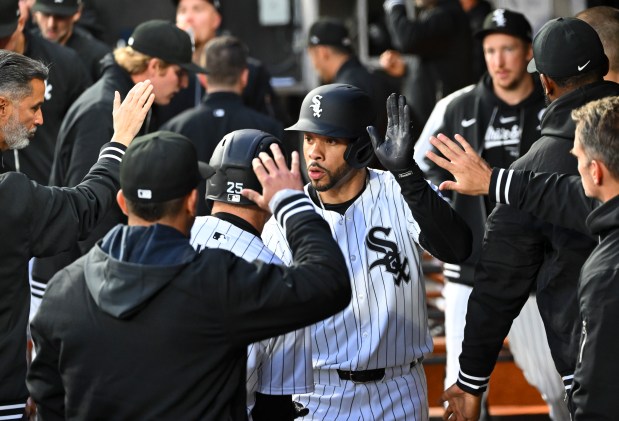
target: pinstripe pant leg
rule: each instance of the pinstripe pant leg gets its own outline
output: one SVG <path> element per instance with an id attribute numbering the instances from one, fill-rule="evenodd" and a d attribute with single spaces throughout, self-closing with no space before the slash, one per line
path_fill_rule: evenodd
<path id="1" fill-rule="evenodd" d="M 527 381 L 532 385 L 537 388 L 550 407 L 551 417 L 554 421 L 569 421 L 570 417 L 564 399 L 565 390 L 561 379 L 556 370 L 550 351 L 543 323 L 537 305 L 536 299 L 533 295 L 527 301 L 520 314 L 514 321 L 508 337 L 510 342 L 510 350 L 516 363 L 521 369 Z"/>
<path id="2" fill-rule="evenodd" d="M 469 296 L 472 291 L 472 287 L 452 282 L 448 282 L 444 285 L 442 293 L 445 299 L 445 328 L 446 350 L 446 367 L 445 388 L 447 388 L 456 382 L 459 370 L 459 356 L 462 350 L 462 342 L 464 335 L 465 321 Z"/>

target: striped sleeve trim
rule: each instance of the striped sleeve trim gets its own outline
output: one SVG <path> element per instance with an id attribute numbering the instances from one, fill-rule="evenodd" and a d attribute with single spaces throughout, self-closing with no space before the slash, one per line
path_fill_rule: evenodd
<path id="1" fill-rule="evenodd" d="M 21 403 L 14 403 L 0 404 L 0 420 L 19 420 L 23 419 L 26 404 L 25 402 Z"/>
<path id="2" fill-rule="evenodd" d="M 102 147 L 99 156 L 99 160 L 108 159 L 117 160 L 115 161 L 121 162 L 126 150 L 126 146 L 118 142 L 109 142 Z"/>
<path id="3" fill-rule="evenodd" d="M 460 369 L 457 382 L 460 388 L 464 390 L 472 393 L 477 395 L 485 391 L 487 388 L 489 382 L 490 376 L 486 377 L 478 377 L 469 375 L 464 373 Z"/>
<path id="4" fill-rule="evenodd" d="M 574 376 L 572 373 L 571 375 L 563 376 L 562 378 L 565 390 L 567 391 L 565 392 L 570 392 L 572 388 L 573 378 L 574 380 Z"/>
<path id="5" fill-rule="evenodd" d="M 444 263 L 443 268 L 443 275 L 453 279 L 458 279 L 460 278 L 461 266 L 459 265 L 454 264 Z"/>
<path id="6" fill-rule="evenodd" d="M 383 3 L 384 10 L 388 13 L 390 13 L 393 8 L 394 7 L 398 5 L 405 5 L 405 1 L 403 0 L 385 0 L 384 5 Z"/>
<path id="7" fill-rule="evenodd" d="M 309 211 L 314 212 L 314 208 L 307 196 L 303 194 L 295 194 L 280 202 L 274 211 L 274 215 L 279 224 L 284 228 L 286 228 L 286 224 L 289 218 L 300 213 Z"/>
<path id="8" fill-rule="evenodd" d="M 38 298 L 42 298 L 46 289 L 47 284 L 38 282 L 33 280 L 30 280 L 31 291 L 31 295 Z"/>
<path id="9" fill-rule="evenodd" d="M 491 180 L 490 191 L 491 195 L 491 199 L 498 203 L 506 204 L 510 205 L 509 194 L 514 170 L 508 170 L 500 168 L 495 168 L 492 173 Z"/>

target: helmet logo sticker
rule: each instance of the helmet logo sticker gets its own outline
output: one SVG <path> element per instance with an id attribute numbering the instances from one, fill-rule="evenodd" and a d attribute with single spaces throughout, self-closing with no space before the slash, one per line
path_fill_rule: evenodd
<path id="1" fill-rule="evenodd" d="M 321 105 L 320 99 L 322 99 L 322 95 L 315 95 L 312 99 L 312 105 L 310 105 L 310 107 L 313 111 L 314 112 L 313 116 L 319 118 L 321 117 L 322 110 Z"/>

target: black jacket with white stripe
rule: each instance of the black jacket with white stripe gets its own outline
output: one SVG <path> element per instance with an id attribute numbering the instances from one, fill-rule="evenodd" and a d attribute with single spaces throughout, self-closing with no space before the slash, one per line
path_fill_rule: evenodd
<path id="1" fill-rule="evenodd" d="M 538 304 L 545 326 L 553 360 L 569 391 L 577 358 L 581 325 L 576 294 L 580 269 L 596 244 L 588 235 L 542 221 L 530 214 L 505 205 L 497 205 L 487 221 L 480 263 L 476 268 L 474 288 L 469 300 L 460 364 L 461 368 L 458 384 L 465 391 L 476 394 L 485 390 L 499 352 L 513 320 L 517 316 L 528 297 L 532 286 L 536 287 Z M 572 110 L 593 100 L 619 94 L 619 84 L 600 81 L 576 89 L 555 100 L 547 109 L 541 123 L 542 137 L 534 143 L 529 152 L 512 164 L 511 168 L 543 172 L 552 172 L 577 175 L 577 161 L 569 152 L 573 145 L 575 126 L 570 116 Z"/>
<path id="2" fill-rule="evenodd" d="M 578 290 L 579 307 L 582 319 L 582 324 L 578 358 L 574 376 L 573 401 L 575 408 L 575 419 L 579 421 L 616 420 L 616 397 L 619 393 L 619 366 L 616 362 L 616 357 L 619 352 L 619 341 L 615 338 L 619 316 L 619 258 L 617 254 L 619 247 L 619 195 L 599 206 L 600 202 L 586 197 L 579 177 L 556 174 L 535 174 L 519 171 L 506 173 L 502 170 L 494 169 L 490 189 L 493 199 L 533 213 L 544 220 L 594 236 L 599 242 L 583 266 L 580 275 Z"/>
<path id="3" fill-rule="evenodd" d="M 196 253 L 185 234 L 169 226 L 157 224 L 147 227 L 118 225 L 87 254 L 54 276 L 31 327 L 37 353 L 28 375 L 28 387 L 43 419 L 99 419 L 122 420 L 133 419 L 246 420 L 246 384 L 247 344 L 285 333 L 319 321 L 340 311 L 350 303 L 351 287 L 345 260 L 326 223 L 315 211 L 308 198 L 299 191 L 276 203 L 273 214 L 283 228 L 294 254 L 294 266 L 288 267 L 256 261 L 248 262 L 226 250 L 208 248 Z"/>
<path id="4" fill-rule="evenodd" d="M 72 189 L 42 186 L 30 180 L 23 174 L 11 172 L 0 175 L 0 229 L 0 307 L 0 380 L 0 417 L 23 414 L 28 392 L 26 388 L 26 336 L 30 303 L 30 289 L 28 279 L 28 262 L 34 256 L 49 256 L 66 250 L 83 237 L 98 223 L 114 201 L 119 185 L 119 164 L 125 149 L 124 145 L 114 142 L 103 146 L 99 160 L 80 184 Z"/>

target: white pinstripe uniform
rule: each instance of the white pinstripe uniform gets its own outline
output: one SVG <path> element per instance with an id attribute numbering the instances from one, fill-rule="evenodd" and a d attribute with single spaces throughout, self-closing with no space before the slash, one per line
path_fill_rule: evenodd
<path id="1" fill-rule="evenodd" d="M 427 388 L 424 371 L 420 363 L 411 368 L 411 363 L 432 350 L 432 340 L 427 326 L 426 297 L 420 262 L 420 254 L 417 244 L 420 230 L 401 194 L 400 188 L 391 173 L 370 169 L 368 182 L 364 191 L 346 211 L 344 215 L 315 206 L 317 212 L 325 218 L 347 261 L 353 292 L 351 304 L 343 311 L 311 327 L 315 388 L 315 393 L 294 397 L 311 410 L 305 419 L 328 420 L 428 420 Z M 292 260 L 283 230 L 271 219 L 264 228 L 263 237 L 268 247 L 289 264 Z M 340 379 L 336 369 L 355 371 L 378 369 L 385 368 L 385 376 L 383 380 L 359 384 Z"/>
<path id="2" fill-rule="evenodd" d="M 272 395 L 289 395 L 312 392 L 314 388 L 311 360 L 311 343 L 309 335 L 309 329 L 300 329 L 284 335 L 258 342 L 248 346 L 247 381 L 247 410 L 251 421 L 251 411 L 255 403 L 255 392 Z M 247 261 L 261 260 L 267 263 L 281 264 L 281 260 L 272 253 L 264 244 L 260 238 L 228 222 L 213 216 L 197 217 L 191 231 L 191 245 L 198 250 L 206 248 L 219 248 L 228 250 Z"/>

